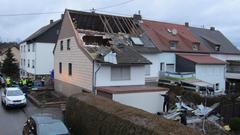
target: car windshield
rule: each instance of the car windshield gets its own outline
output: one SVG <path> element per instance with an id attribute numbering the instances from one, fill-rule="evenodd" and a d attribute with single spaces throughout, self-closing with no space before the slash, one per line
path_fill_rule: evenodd
<path id="1" fill-rule="evenodd" d="M 70 135 L 67 129 L 64 125 L 64 124 L 60 122 L 55 122 L 57 123 L 44 124 L 40 124 L 39 127 L 38 132 L 39 130 L 39 135 Z"/>
<path id="2" fill-rule="evenodd" d="M 7 91 L 7 96 L 19 96 L 23 95 L 23 92 L 20 90 L 10 90 L 12 91 Z"/>

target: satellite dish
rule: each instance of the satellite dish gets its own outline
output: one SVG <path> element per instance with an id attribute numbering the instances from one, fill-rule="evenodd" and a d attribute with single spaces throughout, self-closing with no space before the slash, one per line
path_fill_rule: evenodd
<path id="1" fill-rule="evenodd" d="M 170 33 L 171 33 L 173 32 L 169 29 L 166 30 Z"/>
<path id="2" fill-rule="evenodd" d="M 172 34 L 175 35 L 177 34 L 177 30 L 176 29 L 172 29 Z"/>

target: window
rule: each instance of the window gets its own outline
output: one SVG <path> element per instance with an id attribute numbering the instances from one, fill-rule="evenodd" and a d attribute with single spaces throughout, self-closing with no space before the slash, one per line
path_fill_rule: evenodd
<path id="1" fill-rule="evenodd" d="M 25 48 L 26 48 L 24 44 L 24 51 L 25 53 Z"/>
<path id="2" fill-rule="evenodd" d="M 68 63 L 68 73 L 71 77 L 72 73 L 72 63 Z"/>
<path id="3" fill-rule="evenodd" d="M 28 67 L 30 67 L 30 60 L 28 58 Z"/>
<path id="4" fill-rule="evenodd" d="M 35 60 L 32 60 L 32 67 L 34 70 L 35 66 Z"/>
<path id="5" fill-rule="evenodd" d="M 165 70 L 164 65 L 165 65 L 163 61 L 161 64 L 160 62 L 160 71 L 164 72 L 163 71 Z"/>
<path id="6" fill-rule="evenodd" d="M 219 90 L 219 83 L 216 83 L 215 86 L 215 90 Z"/>
<path id="7" fill-rule="evenodd" d="M 24 67 L 26 64 L 26 62 L 24 58 Z"/>
<path id="8" fill-rule="evenodd" d="M 35 52 L 35 46 L 36 46 L 34 42 L 32 45 L 32 52 Z"/>
<path id="9" fill-rule="evenodd" d="M 130 80 L 130 67 L 128 66 L 124 66 L 116 67 L 118 66 L 114 66 L 112 67 L 111 68 L 111 80 L 114 81 L 129 80 Z"/>
<path id="10" fill-rule="evenodd" d="M 175 67 L 174 64 L 166 64 L 166 71 L 169 72 L 175 72 L 174 67 Z"/>
<path id="11" fill-rule="evenodd" d="M 145 65 L 145 75 L 148 75 L 149 77 L 150 73 L 150 65 Z"/>
<path id="12" fill-rule="evenodd" d="M 177 43 L 176 41 L 171 41 L 170 44 L 170 49 L 174 49 L 172 50 L 176 49 Z"/>
<path id="13" fill-rule="evenodd" d="M 144 45 L 142 41 L 139 37 L 131 37 L 132 42 L 133 40 L 134 45 Z"/>
<path id="14" fill-rule="evenodd" d="M 27 48 L 28 46 L 28 52 L 30 52 L 30 45 L 28 43 Z"/>
<path id="15" fill-rule="evenodd" d="M 70 50 L 70 39 L 68 39 L 67 42 L 67 50 Z"/>
<path id="16" fill-rule="evenodd" d="M 59 72 L 61 75 L 62 71 L 62 63 L 60 61 L 59 66 Z"/>
<path id="17" fill-rule="evenodd" d="M 199 50 L 198 49 L 198 44 L 192 44 L 192 49 L 195 51 Z"/>
<path id="18" fill-rule="evenodd" d="M 62 52 L 63 48 L 63 41 L 61 41 L 60 44 L 60 49 Z"/>
<path id="19" fill-rule="evenodd" d="M 220 51 L 220 45 L 215 45 L 215 51 Z"/>
<path id="20" fill-rule="evenodd" d="M 59 29 L 57 29 L 56 34 L 59 35 Z"/>

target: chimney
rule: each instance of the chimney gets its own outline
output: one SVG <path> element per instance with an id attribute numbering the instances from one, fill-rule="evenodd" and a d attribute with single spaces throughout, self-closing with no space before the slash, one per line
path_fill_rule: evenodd
<path id="1" fill-rule="evenodd" d="M 211 32 L 212 31 L 215 31 L 215 27 L 210 27 Z"/>
<path id="2" fill-rule="evenodd" d="M 50 21 L 50 24 L 54 23 L 53 22 L 52 18 Z"/>
<path id="3" fill-rule="evenodd" d="M 64 15 L 64 14 L 61 14 L 61 18 L 63 21 Z"/>
<path id="4" fill-rule="evenodd" d="M 136 21 L 137 22 L 142 20 L 141 11 L 139 9 L 138 14 L 134 14 L 133 17 L 134 21 Z"/>
<path id="5" fill-rule="evenodd" d="M 189 27 L 189 22 L 185 22 L 185 27 Z"/>

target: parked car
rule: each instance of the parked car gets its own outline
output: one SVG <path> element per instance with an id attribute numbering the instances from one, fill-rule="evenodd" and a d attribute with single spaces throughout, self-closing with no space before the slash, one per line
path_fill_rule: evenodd
<path id="1" fill-rule="evenodd" d="M 40 114 L 38 115 L 34 115 L 29 118 L 28 119 L 25 123 L 24 126 L 23 131 L 23 135 L 70 135 L 69 131 L 68 130 L 64 124 L 61 120 L 53 119 L 52 117 Z"/>
<path id="2" fill-rule="evenodd" d="M 9 88 L 5 88 L 2 92 L 1 98 L 2 104 L 6 107 L 12 107 L 23 106 L 23 107 L 27 105 L 27 102 L 25 94 L 17 87 L 7 87 Z"/>

